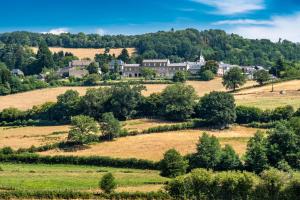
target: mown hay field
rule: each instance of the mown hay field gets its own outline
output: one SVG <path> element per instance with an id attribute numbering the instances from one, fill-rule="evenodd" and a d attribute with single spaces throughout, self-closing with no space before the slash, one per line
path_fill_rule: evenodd
<path id="1" fill-rule="evenodd" d="M 176 131 L 133 136 L 119 138 L 110 142 L 104 142 L 90 145 L 87 149 L 74 152 L 66 152 L 56 149 L 40 153 L 43 155 L 67 155 L 88 156 L 92 155 L 107 156 L 118 158 L 137 158 L 157 161 L 161 159 L 166 151 L 172 148 L 174 148 L 184 155 L 195 152 L 197 143 L 203 132 L 207 132 L 208 134 L 216 136 L 220 141 L 222 145 L 229 144 L 241 155 L 245 153 L 247 141 L 256 133 L 257 129 L 238 126 L 233 126 L 232 128 L 225 130 L 208 130 L 204 129 Z"/>
<path id="2" fill-rule="evenodd" d="M 290 81 L 274 84 L 274 90 L 272 93 L 272 85 L 267 85 L 265 86 L 252 88 L 243 90 L 235 94 L 235 98 L 238 105 L 254 106 L 263 109 L 273 109 L 276 107 L 290 105 L 294 107 L 295 109 L 300 108 L 300 80 L 293 80 Z"/>
<path id="3" fill-rule="evenodd" d="M 128 169 L 104 167 L 69 165 L 57 165 L 35 164 L 20 164 L 0 163 L 0 167 L 4 170 L 0 172 L 0 182 L 1 190 L 5 190 L 5 188 L 11 189 L 32 191 L 45 190 L 63 190 L 84 191 L 93 192 L 100 191 L 99 186 L 99 182 L 101 178 L 105 173 L 110 172 L 115 176 L 118 187 L 117 192 L 145 192 L 156 191 L 162 189 L 164 182 L 169 179 L 160 176 L 158 171 L 152 170 L 146 170 Z"/>
<path id="4" fill-rule="evenodd" d="M 96 53 L 97 54 L 103 54 L 105 50 L 104 48 L 72 48 L 54 47 L 49 47 L 49 48 L 52 53 L 56 53 L 60 51 L 69 52 L 73 53 L 76 56 L 80 59 L 87 58 L 94 59 Z M 111 50 L 110 48 L 109 54 L 113 55 L 118 56 L 121 54 L 122 48 L 112 48 Z M 125 48 L 127 49 L 130 56 L 137 51 L 136 50 L 135 48 L 134 48 Z M 37 53 L 38 49 L 37 47 L 31 47 L 32 50 L 36 53 Z"/>
<path id="5" fill-rule="evenodd" d="M 69 126 L 42 126 L 32 127 L 28 126 L 30 127 L 0 127 L 0 148 L 7 146 L 9 146 L 16 150 L 16 149 L 23 148 L 28 148 L 32 146 L 33 145 L 37 147 L 43 145 L 55 143 L 63 140 L 67 137 L 67 133 L 69 129 Z"/>

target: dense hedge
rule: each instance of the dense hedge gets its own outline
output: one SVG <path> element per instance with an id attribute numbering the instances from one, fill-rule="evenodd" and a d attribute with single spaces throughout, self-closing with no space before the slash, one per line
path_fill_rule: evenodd
<path id="1" fill-rule="evenodd" d="M 225 172 L 214 172 L 203 169 L 196 169 L 189 174 L 175 178 L 168 183 L 167 190 L 174 199 L 199 199 L 222 200 L 237 199 L 260 200 L 290 200 L 299 198 L 300 194 L 300 180 L 298 176 L 300 174 L 293 174 L 287 173 L 273 169 L 263 172 L 260 177 L 254 174 L 246 172 L 229 171 Z"/>
<path id="2" fill-rule="evenodd" d="M 14 153 L 10 154 L 0 154 L 0 162 L 12 162 L 29 163 L 33 163 L 56 164 L 63 164 L 86 165 L 100 166 L 113 167 L 127 168 L 142 169 L 150 169 L 154 170 L 159 169 L 159 164 L 156 162 L 145 160 L 137 159 L 131 158 L 133 159 L 123 159 L 106 157 L 94 156 L 85 157 L 73 156 L 42 156 L 37 154 L 29 153 L 21 153 L 19 154 Z"/>
<path id="3" fill-rule="evenodd" d="M 292 106 L 290 106 L 278 107 L 273 110 L 264 110 L 264 111 L 258 108 L 254 107 L 241 106 L 237 106 L 236 110 L 236 114 L 237 116 L 236 122 L 240 124 L 248 124 L 254 122 L 261 122 L 265 123 L 270 122 L 282 120 L 287 120 L 291 118 L 295 113 L 295 112 Z"/>
<path id="4" fill-rule="evenodd" d="M 128 192 L 114 193 L 108 194 L 102 193 L 80 192 L 67 190 L 61 191 L 35 191 L 11 190 L 13 191 L 8 191 L 0 192 L 0 199 L 35 199 L 112 199 L 116 200 L 127 199 L 132 199 L 132 200 L 136 199 L 143 200 L 141 199 L 150 200 L 159 200 L 170 199 L 170 197 L 167 193 L 159 192 L 148 192 L 150 193 L 134 192 L 130 193 Z"/>

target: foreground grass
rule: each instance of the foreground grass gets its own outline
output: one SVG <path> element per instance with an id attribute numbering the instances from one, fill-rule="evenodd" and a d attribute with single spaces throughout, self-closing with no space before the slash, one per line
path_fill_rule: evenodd
<path id="1" fill-rule="evenodd" d="M 160 176 L 158 171 L 150 170 L 124 169 L 120 168 L 100 167 L 86 166 L 64 165 L 29 164 L 0 163 L 0 167 L 4 170 L 0 172 L 0 190 L 10 189 L 25 190 L 61 190 L 84 191 L 97 191 L 99 187 L 98 185 L 101 178 L 105 173 L 110 172 L 115 176 L 118 186 L 118 191 L 126 191 L 130 192 L 139 191 L 145 192 L 156 191 L 162 188 L 163 183 L 169 179 Z"/>

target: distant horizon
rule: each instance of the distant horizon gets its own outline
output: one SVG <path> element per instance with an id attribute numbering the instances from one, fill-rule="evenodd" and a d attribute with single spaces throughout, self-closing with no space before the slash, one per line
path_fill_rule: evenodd
<path id="1" fill-rule="evenodd" d="M 87 34 L 96 33 L 100 35 L 137 35 L 162 31 L 167 31 L 173 28 L 176 30 L 183 30 L 187 28 L 194 28 L 200 31 L 205 30 L 214 29 L 223 30 L 227 33 L 233 33 L 251 39 L 269 39 L 274 42 L 278 42 L 279 38 L 288 40 L 294 42 L 300 42 L 300 28 L 296 25 L 300 23 L 300 4 L 294 0 L 285 0 L 284 4 L 279 0 L 225 0 L 221 1 L 215 0 L 166 0 L 162 1 L 156 0 L 113 0 L 109 1 L 97 0 L 42 0 L 3 0 L 0 5 L 4 8 L 0 14 L 0 33 L 23 31 L 39 33 L 49 33 L 58 34 L 67 32 L 74 33 L 83 32 Z"/>

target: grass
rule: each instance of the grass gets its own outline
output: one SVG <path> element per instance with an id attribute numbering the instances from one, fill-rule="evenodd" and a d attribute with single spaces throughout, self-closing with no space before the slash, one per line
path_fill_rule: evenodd
<path id="1" fill-rule="evenodd" d="M 61 51 L 67 52 L 71 52 L 72 53 L 80 59 L 87 58 L 94 59 L 96 53 L 97 54 L 103 54 L 105 49 L 103 48 L 72 48 L 54 47 L 49 47 L 50 51 L 53 53 Z M 114 54 L 117 56 L 121 54 L 122 48 L 114 48 L 116 49 L 111 48 L 109 53 L 112 55 Z M 135 48 L 127 48 L 128 52 L 130 56 L 136 51 Z M 31 47 L 32 50 L 36 53 L 38 49 L 37 47 Z"/>
<path id="2" fill-rule="evenodd" d="M 164 182 L 169 179 L 160 176 L 158 171 L 150 170 L 125 169 L 119 168 L 101 167 L 69 165 L 57 165 L 35 164 L 22 164 L 0 163 L 3 171 L 0 171 L 0 188 L 15 188 L 19 190 L 65 190 L 88 191 L 97 191 L 99 187 L 98 185 L 101 178 L 105 173 L 110 172 L 115 176 L 118 187 L 118 191 L 126 191 L 130 192 L 137 191 L 144 191 L 142 192 L 155 191 L 161 189 Z"/>
<path id="3" fill-rule="evenodd" d="M 69 126 L 43 126 L 39 127 L 18 127 L 14 128 L 6 127 L 0 127 L 0 148 L 4 147 L 5 146 L 9 146 L 13 148 L 13 149 L 24 148 L 28 148 L 32 146 L 32 145 L 37 146 L 54 143 L 58 141 L 61 141 L 65 139 L 67 135 L 67 131 L 69 130 Z"/>
<path id="4" fill-rule="evenodd" d="M 128 120 L 124 122 L 123 123 L 123 127 L 127 129 L 129 131 L 141 131 L 154 127 L 166 125 L 171 125 L 176 123 L 174 122 L 163 121 L 161 120 L 152 119 L 142 118 L 144 119 L 140 119 Z"/>
<path id="5" fill-rule="evenodd" d="M 300 107 L 300 80 L 293 80 L 290 81 L 274 84 L 274 92 L 271 92 L 272 88 L 272 85 L 270 85 L 259 87 L 252 88 L 243 90 L 235 94 L 235 98 L 238 105 L 254 106 L 263 109 L 273 109 L 280 106 L 292 105 L 296 109 Z M 286 92 L 284 94 L 280 94 L 282 90 Z"/>
<path id="6" fill-rule="evenodd" d="M 183 156 L 189 153 L 195 152 L 198 141 L 203 132 L 206 132 L 219 138 L 222 145 L 229 144 L 241 155 L 245 153 L 247 143 L 248 139 L 254 135 L 257 129 L 238 126 L 235 126 L 229 129 L 221 131 L 201 129 L 195 130 L 187 130 L 141 135 L 119 138 L 111 142 L 106 142 L 90 145 L 90 148 L 74 152 L 67 152 L 56 150 L 52 150 L 40 153 L 44 155 L 71 155 L 86 156 L 95 155 L 108 156 L 118 158 L 134 158 L 158 161 L 162 158 L 164 153 L 169 149 L 174 148 L 180 152 Z M 242 140 L 239 138 L 245 138 Z"/>

